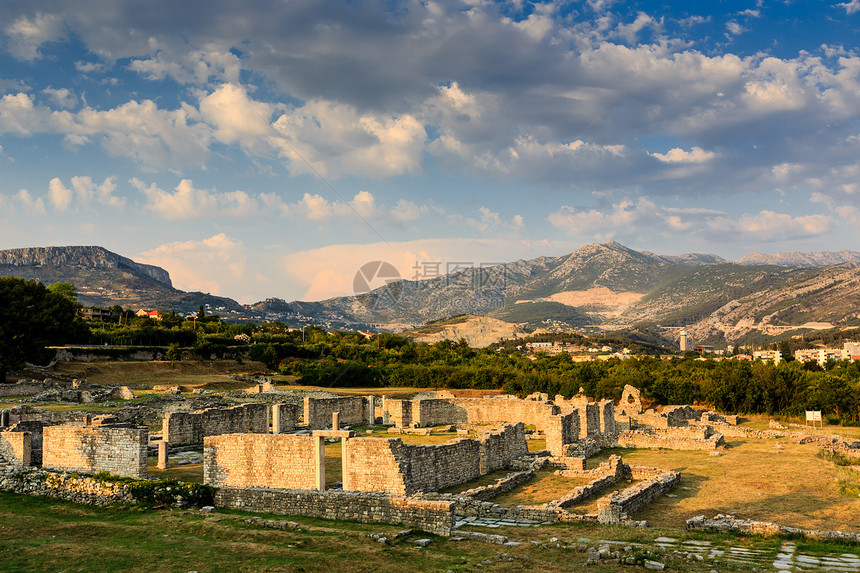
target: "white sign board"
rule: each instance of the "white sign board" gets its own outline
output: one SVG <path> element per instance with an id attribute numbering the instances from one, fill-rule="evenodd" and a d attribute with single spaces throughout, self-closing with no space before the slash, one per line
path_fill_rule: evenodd
<path id="1" fill-rule="evenodd" d="M 806 411 L 806 422 L 813 422 L 813 426 L 815 422 L 821 423 L 822 421 L 821 415 L 821 411 Z"/>

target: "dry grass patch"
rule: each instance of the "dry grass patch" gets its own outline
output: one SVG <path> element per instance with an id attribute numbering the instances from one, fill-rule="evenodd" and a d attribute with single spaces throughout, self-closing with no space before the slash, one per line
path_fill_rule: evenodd
<path id="1" fill-rule="evenodd" d="M 661 527 L 683 528 L 686 519 L 701 514 L 709 516 L 719 513 L 729 513 L 748 518 L 810 529 L 860 531 L 860 497 L 847 498 L 838 492 L 840 471 L 849 471 L 817 457 L 819 448 L 812 445 L 791 444 L 786 440 L 729 441 L 727 450 L 719 457 L 710 456 L 708 452 L 667 450 L 607 450 L 589 461 L 589 466 L 595 465 L 613 453 L 621 453 L 627 463 L 681 471 L 681 484 L 672 493 L 675 497 L 660 497 L 635 516 Z"/>
<path id="2" fill-rule="evenodd" d="M 593 478 L 569 478 L 555 475 L 555 470 L 538 470 L 533 479 L 515 488 L 509 492 L 494 498 L 493 502 L 505 507 L 513 507 L 519 505 L 540 505 L 561 498 L 576 487 L 586 485 L 591 482 Z"/>

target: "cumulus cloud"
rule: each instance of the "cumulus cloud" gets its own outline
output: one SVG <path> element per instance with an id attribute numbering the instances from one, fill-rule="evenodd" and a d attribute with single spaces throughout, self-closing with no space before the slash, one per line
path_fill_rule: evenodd
<path id="1" fill-rule="evenodd" d="M 246 280 L 247 250 L 243 242 L 221 233 L 199 241 L 192 240 L 167 243 L 136 255 L 134 260 L 159 266 L 169 271 L 174 286 L 183 290 L 205 292 L 215 295 L 224 295 L 229 292 L 244 292 L 238 288 L 240 283 Z"/>
<path id="2" fill-rule="evenodd" d="M 853 14 L 860 11 L 860 0 L 852 0 L 849 2 L 836 4 L 845 10 L 848 15 Z"/>
<path id="3" fill-rule="evenodd" d="M 60 211 L 65 211 L 71 204 L 73 197 L 77 198 L 78 203 L 83 206 L 88 206 L 93 200 L 99 204 L 121 209 L 125 204 L 125 199 L 114 194 L 116 187 L 116 177 L 106 178 L 102 183 L 97 185 L 89 176 L 72 176 L 71 181 L 71 188 L 66 187 L 60 178 L 53 178 L 49 183 L 49 199 L 54 208 Z"/>
<path id="4" fill-rule="evenodd" d="M 129 182 L 146 197 L 146 208 L 150 210 L 166 220 L 175 220 L 198 219 L 219 215 L 247 217 L 263 214 L 286 214 L 289 208 L 282 200 L 273 194 L 250 194 L 241 190 L 226 192 L 196 188 L 191 180 L 182 179 L 173 192 L 162 190 L 154 182 L 148 186 L 141 180 L 134 178 Z"/>
<path id="5" fill-rule="evenodd" d="M 9 38 L 7 47 L 11 54 L 21 60 L 31 61 L 42 57 L 39 49 L 44 43 L 58 41 L 64 37 L 64 28 L 62 17 L 56 14 L 44 14 L 38 11 L 33 17 L 23 16 L 7 25 L 5 31 Z"/>
<path id="6" fill-rule="evenodd" d="M 182 84 L 205 84 L 211 80 L 238 83 L 241 70 L 241 62 L 236 55 L 228 51 L 219 49 L 215 45 L 209 44 L 202 48 L 178 53 L 171 51 L 167 52 L 159 50 L 150 58 L 133 59 L 129 64 L 129 69 L 138 73 L 151 80 L 162 80 L 168 77 Z"/>
<path id="7" fill-rule="evenodd" d="M 670 150 L 665 154 L 653 153 L 650 155 L 665 163 L 670 163 L 675 164 L 682 163 L 701 163 L 709 161 L 717 155 L 713 152 L 706 151 L 699 147 L 693 146 L 690 151 L 686 151 L 680 148 L 674 148 Z"/>
<path id="8" fill-rule="evenodd" d="M 51 88 L 46 88 L 41 91 L 52 100 L 55 106 L 65 109 L 72 109 L 77 103 L 77 98 L 66 88 L 55 89 Z"/>
<path id="9" fill-rule="evenodd" d="M 733 236 L 737 239 L 742 239 L 760 241 L 777 241 L 794 240 L 822 235 L 830 230 L 833 224 L 833 219 L 825 215 L 794 216 L 784 213 L 778 213 L 768 210 L 763 210 L 756 214 L 747 214 L 737 219 L 733 219 L 726 217 L 718 217 L 708 222 L 708 230 L 716 235 L 725 236 Z"/>

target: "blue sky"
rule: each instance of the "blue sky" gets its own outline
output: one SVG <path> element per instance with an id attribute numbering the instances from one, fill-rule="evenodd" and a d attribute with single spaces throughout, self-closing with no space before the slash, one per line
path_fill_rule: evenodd
<path id="1" fill-rule="evenodd" d="M 453 263 L 485 264 L 568 253 L 589 242 L 615 240 L 633 248 L 667 254 L 708 251 L 732 260 L 754 251 L 860 249 L 860 1 L 652 2 L 318 1 L 258 2 L 243 8 L 234 2 L 92 1 L 82 10 L 65 2 L 35 0 L 0 4 L 0 248 L 59 245 L 98 245 L 169 270 L 176 286 L 253 302 L 268 297 L 314 300 L 351 292 L 354 272 L 367 260 L 390 260 L 405 278 Z"/>

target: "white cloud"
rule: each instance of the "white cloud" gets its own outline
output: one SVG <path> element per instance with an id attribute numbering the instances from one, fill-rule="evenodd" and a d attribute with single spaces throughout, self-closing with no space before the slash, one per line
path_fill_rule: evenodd
<path id="1" fill-rule="evenodd" d="M 174 286 L 183 290 L 205 292 L 215 295 L 225 296 L 229 292 L 245 292 L 240 285 L 247 280 L 246 270 L 248 254 L 245 245 L 240 241 L 221 233 L 200 241 L 189 240 L 163 244 L 155 248 L 136 255 L 133 260 L 159 266 L 169 271 Z M 254 302 L 252 299 L 244 302 Z"/>
<path id="2" fill-rule="evenodd" d="M 39 49 L 46 42 L 58 41 L 64 37 L 64 26 L 61 16 L 54 14 L 45 14 L 38 12 L 32 17 L 22 16 L 6 26 L 5 31 L 9 38 L 7 45 L 9 52 L 18 59 L 32 61 L 41 57 Z"/>
<path id="3" fill-rule="evenodd" d="M 429 212 L 428 206 L 420 206 L 410 201 L 401 198 L 391 210 L 391 215 L 398 221 L 404 222 L 414 220 Z"/>
<path id="4" fill-rule="evenodd" d="M 693 146 L 690 151 L 686 151 L 680 148 L 674 148 L 670 150 L 665 154 L 653 153 L 651 155 L 656 158 L 665 163 L 677 164 L 680 163 L 693 163 L 695 164 L 707 162 L 714 158 L 717 155 L 713 152 L 706 151 L 699 147 Z"/>
<path id="5" fill-rule="evenodd" d="M 816 215 L 794 216 L 784 213 L 778 213 L 768 210 L 764 210 L 756 214 L 747 214 L 737 219 L 731 219 L 727 217 L 718 217 L 708 222 L 708 231 L 721 236 L 732 236 L 737 240 L 770 241 L 777 241 L 794 240 L 821 235 L 827 232 L 832 228 L 833 220 L 825 215 Z"/>
<path id="6" fill-rule="evenodd" d="M 273 136 L 269 119 L 274 110 L 273 106 L 250 98 L 245 88 L 235 84 L 224 84 L 200 99 L 200 112 L 203 118 L 215 128 L 214 137 L 222 143 L 240 142 L 245 148 L 258 150 L 262 140 Z"/>
<path id="7" fill-rule="evenodd" d="M 115 177 L 106 178 L 101 184 L 96 185 L 89 176 L 72 176 L 71 181 L 72 188 L 67 188 L 60 178 L 53 178 L 49 183 L 49 199 L 56 209 L 60 211 L 65 211 L 71 203 L 73 196 L 76 196 L 79 204 L 86 207 L 94 200 L 99 204 L 121 209 L 125 204 L 125 199 L 114 194 L 116 187 L 116 181 Z"/>
<path id="8" fill-rule="evenodd" d="M 149 80 L 162 80 L 169 77 L 182 84 L 194 83 L 199 84 L 205 84 L 211 79 L 229 82 L 238 82 L 241 69 L 241 63 L 238 57 L 228 51 L 219 49 L 210 43 L 201 49 L 176 52 L 166 52 L 159 50 L 157 43 L 152 47 L 157 50 L 153 57 L 144 59 L 133 59 L 128 66 L 131 70 L 139 73 Z"/>
<path id="9" fill-rule="evenodd" d="M 51 88 L 46 88 L 41 91 L 50 98 L 57 107 L 68 109 L 74 108 L 77 103 L 77 98 L 66 88 L 55 89 Z"/>
<path id="10" fill-rule="evenodd" d="M 175 220 L 198 219 L 219 215 L 243 217 L 274 213 L 284 215 L 289 208 L 274 194 L 253 195 L 241 190 L 225 192 L 195 188 L 192 181 L 187 179 L 182 179 L 173 192 L 162 190 L 154 183 L 147 185 L 136 177 L 129 182 L 147 198 L 146 207 L 165 220 Z"/>
<path id="11" fill-rule="evenodd" d="M 749 31 L 737 22 L 733 20 L 726 23 L 726 29 L 729 35 L 734 36 L 738 36 L 747 31 Z"/>
<path id="12" fill-rule="evenodd" d="M 27 189 L 22 189 L 12 197 L 14 202 L 21 206 L 25 213 L 31 215 L 44 215 L 45 211 L 44 200 L 40 197 L 33 197 Z"/>
<path id="13" fill-rule="evenodd" d="M 64 186 L 62 182 L 59 178 L 53 178 L 49 183 L 49 199 L 56 209 L 60 211 L 65 211 L 71 202 L 73 195 L 72 190 Z"/>
<path id="14" fill-rule="evenodd" d="M 860 0 L 852 0 L 849 2 L 836 4 L 845 9 L 846 13 L 850 15 L 860 11 Z"/>
<path id="15" fill-rule="evenodd" d="M 289 170 L 294 173 L 305 173 L 315 171 L 326 177 L 340 177 L 348 174 L 385 178 L 403 174 L 420 172 L 426 134 L 423 126 L 413 115 L 381 116 L 359 113 L 354 107 L 325 101 L 315 100 L 282 114 L 273 124 L 281 138 L 273 140 L 281 155 L 289 160 Z"/>

